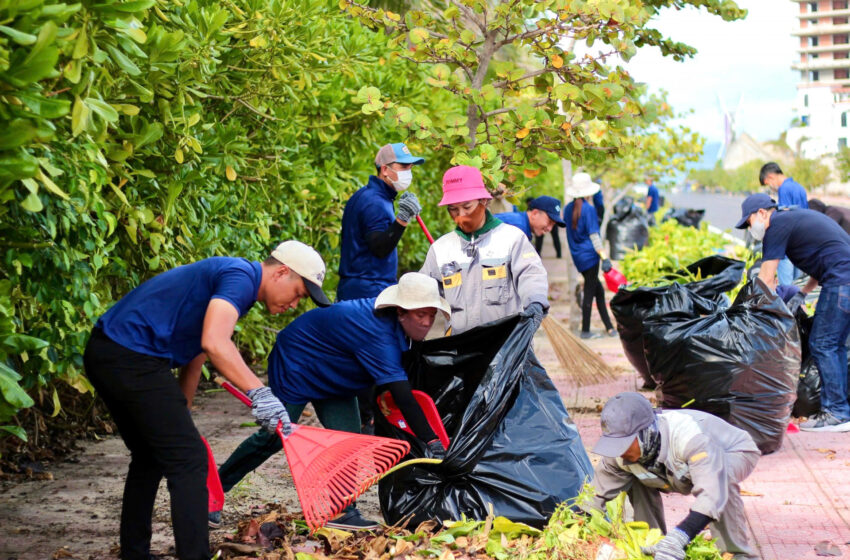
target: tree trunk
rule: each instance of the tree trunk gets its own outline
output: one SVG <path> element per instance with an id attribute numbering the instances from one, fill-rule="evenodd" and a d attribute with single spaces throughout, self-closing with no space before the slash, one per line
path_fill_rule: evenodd
<path id="1" fill-rule="evenodd" d="M 569 304 L 569 328 L 574 332 L 580 331 L 581 311 L 576 298 L 576 289 L 578 285 L 579 274 L 573 262 L 568 242 L 564 252 L 567 269 L 568 288 L 567 291 L 567 296 Z M 568 202 L 567 190 L 572 185 L 572 165 L 570 161 L 563 159 L 562 166 L 564 189 L 564 196 L 563 201 L 565 207 Z M 567 228 L 572 225 L 568 221 Z"/>

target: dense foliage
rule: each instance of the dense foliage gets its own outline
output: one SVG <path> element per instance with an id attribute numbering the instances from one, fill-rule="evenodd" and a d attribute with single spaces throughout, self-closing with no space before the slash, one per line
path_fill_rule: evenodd
<path id="1" fill-rule="evenodd" d="M 722 168 L 722 162 L 718 162 L 713 169 L 697 169 L 689 171 L 689 178 L 702 186 L 721 189 L 732 192 L 757 192 L 766 189 L 759 184 L 759 170 L 767 161 L 754 160 L 729 171 Z M 790 164 L 780 163 L 780 167 L 786 175 L 793 178 L 808 190 L 816 189 L 825 185 L 831 180 L 831 173 L 829 167 L 820 161 L 798 157 L 793 159 Z"/>

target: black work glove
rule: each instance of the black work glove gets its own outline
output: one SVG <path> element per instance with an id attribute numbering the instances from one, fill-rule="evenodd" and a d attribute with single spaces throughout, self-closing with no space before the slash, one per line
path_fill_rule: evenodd
<path id="1" fill-rule="evenodd" d="M 803 292 L 798 292 L 788 300 L 786 304 L 788 308 L 792 315 L 793 315 L 800 306 L 804 304 L 806 296 Z"/>
<path id="2" fill-rule="evenodd" d="M 603 273 L 606 273 L 612 269 L 612 264 L 610 260 L 606 258 L 602 260 L 601 267 Z"/>
<path id="3" fill-rule="evenodd" d="M 286 435 L 291 434 L 291 423 L 287 412 L 283 404 L 274 395 L 269 387 L 264 386 L 247 392 L 247 396 L 252 400 L 252 412 L 258 424 L 264 429 L 274 434 L 279 422 L 282 422 L 282 432 Z"/>
<path id="4" fill-rule="evenodd" d="M 532 302 L 525 309 L 521 315 L 523 317 L 530 317 L 533 322 L 535 330 L 539 328 L 546 312 L 543 306 L 538 302 Z"/>
<path id="5" fill-rule="evenodd" d="M 398 201 L 398 209 L 397 218 L 401 221 L 407 223 L 411 222 L 415 217 L 419 215 L 422 209 L 417 197 L 414 193 L 408 191 L 401 194 Z"/>
<path id="6" fill-rule="evenodd" d="M 437 459 L 444 459 L 446 455 L 446 450 L 442 443 L 439 439 L 435 439 L 427 443 L 428 452 L 431 457 Z"/>
<path id="7" fill-rule="evenodd" d="M 646 555 L 650 555 L 656 560 L 684 560 L 686 555 L 685 550 L 690 541 L 689 535 L 677 528 L 670 531 L 661 541 L 654 545 L 647 547 L 642 547 L 641 551 Z"/>

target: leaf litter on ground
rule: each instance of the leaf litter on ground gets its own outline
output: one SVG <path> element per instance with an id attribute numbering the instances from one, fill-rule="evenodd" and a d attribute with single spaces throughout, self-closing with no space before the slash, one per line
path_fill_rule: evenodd
<path id="1" fill-rule="evenodd" d="M 641 549 L 656 543 L 664 537 L 660 530 L 650 528 L 646 522 L 624 520 L 625 492 L 608 503 L 604 512 L 588 506 L 594 490 L 587 485 L 580 496 L 558 507 L 544 528 L 540 529 L 499 516 L 490 515 L 484 520 L 461 519 L 442 522 L 427 521 L 412 529 L 403 523 L 374 530 L 353 532 L 323 528 L 311 534 L 299 513 L 288 513 L 280 504 L 270 504 L 250 518 L 240 521 L 235 532 L 216 545 L 218 559 L 307 560 L 355 559 L 374 560 L 410 559 L 462 560 L 652 560 Z M 730 555 L 721 555 L 712 541 L 699 534 L 687 549 L 686 560 L 727 560 Z"/>

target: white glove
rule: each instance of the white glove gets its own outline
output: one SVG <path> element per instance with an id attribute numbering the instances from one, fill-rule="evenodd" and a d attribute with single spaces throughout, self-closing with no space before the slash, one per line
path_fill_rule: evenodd
<path id="1" fill-rule="evenodd" d="M 686 555 L 685 550 L 691 540 L 688 535 L 680 529 L 676 528 L 669 532 L 661 541 L 654 545 L 647 547 L 641 547 L 644 554 L 651 555 L 656 560 L 684 560 Z"/>

